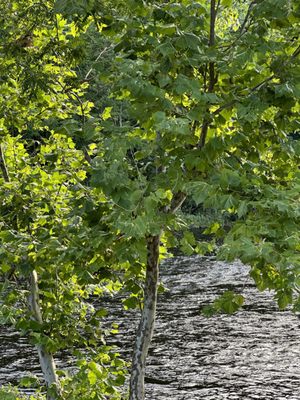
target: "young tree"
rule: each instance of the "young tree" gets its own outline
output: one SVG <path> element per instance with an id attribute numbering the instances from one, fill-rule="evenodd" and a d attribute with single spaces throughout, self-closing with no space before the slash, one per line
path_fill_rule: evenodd
<path id="1" fill-rule="evenodd" d="M 178 226 L 175 214 L 187 196 L 192 196 L 197 203 L 229 213 L 235 222 L 228 234 L 216 223 L 211 226 L 210 232 L 226 238 L 219 254 L 229 260 L 239 258 L 252 266 L 251 274 L 260 288 L 275 288 L 279 305 L 283 307 L 292 302 L 299 283 L 299 237 L 297 231 L 299 216 L 298 174 L 299 146 L 291 137 L 299 128 L 299 5 L 294 1 L 224 1 L 196 2 L 187 0 L 182 2 L 129 2 L 122 18 L 122 35 L 115 48 L 120 54 L 113 65 L 117 73 L 111 73 L 117 98 L 127 102 L 130 119 L 120 127 L 105 122 L 103 136 L 98 145 L 98 156 L 92 162 L 92 185 L 104 191 L 105 195 L 113 201 L 112 222 L 121 234 L 139 244 L 139 258 L 146 268 L 143 309 L 134 348 L 130 386 L 130 400 L 142 400 L 144 396 L 144 381 L 145 363 L 154 325 L 158 278 L 158 267 L 161 251 L 175 245 L 173 232 Z M 203 251 L 191 233 L 186 231 L 180 243 L 186 251 Z M 103 33 L 119 35 L 116 31 L 116 20 L 103 18 Z"/>

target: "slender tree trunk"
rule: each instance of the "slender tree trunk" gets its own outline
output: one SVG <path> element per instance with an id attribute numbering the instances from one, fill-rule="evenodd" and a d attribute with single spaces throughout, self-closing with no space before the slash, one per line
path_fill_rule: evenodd
<path id="1" fill-rule="evenodd" d="M 52 354 L 47 351 L 44 345 L 38 344 L 36 346 L 38 352 L 40 364 L 47 388 L 53 385 L 56 395 L 48 393 L 47 396 L 47 400 L 54 400 L 59 398 L 59 383 L 58 378 L 56 374 L 56 369 L 54 359 Z M 34 319 L 41 324 L 43 323 L 42 315 L 41 310 L 39 304 L 39 298 L 38 279 L 37 274 L 35 270 L 33 270 L 30 277 L 30 289 L 29 306 L 32 313 Z"/>
<path id="2" fill-rule="evenodd" d="M 47 393 L 47 400 L 55 400 L 59 398 L 59 393 L 60 391 L 58 378 L 56 374 L 56 369 L 54 359 L 52 354 L 47 351 L 44 345 L 36 345 L 39 357 L 40 364 L 47 388 L 53 385 L 54 389 L 54 394 Z M 41 324 L 43 323 L 42 315 L 41 310 L 39 304 L 39 298 L 38 279 L 37 274 L 35 270 L 32 270 L 30 277 L 30 287 L 29 306 L 32 316 L 35 320 Z M 5 160 L 2 144 L 0 144 L 0 168 L 5 182 L 9 182 L 10 179 Z"/>
<path id="3" fill-rule="evenodd" d="M 215 44 L 215 28 L 217 12 L 220 4 L 220 0 L 216 4 L 216 0 L 210 0 L 210 22 L 209 43 L 209 47 L 213 47 Z M 213 93 L 215 85 L 217 82 L 217 77 L 215 69 L 215 63 L 211 61 L 208 65 L 208 71 L 209 79 L 208 84 L 207 93 Z M 201 133 L 198 145 L 199 148 L 203 148 L 205 144 L 208 131 L 210 124 L 210 120 L 209 116 L 205 115 L 202 126 Z M 206 110 L 207 115 L 209 112 L 209 105 Z"/>
<path id="4" fill-rule="evenodd" d="M 159 253 L 160 235 L 147 237 L 147 247 L 148 253 L 145 285 L 144 290 L 144 304 L 134 346 L 132 364 L 130 383 L 130 400 L 144 400 L 144 388 L 145 366 L 146 359 L 153 334 L 156 310 L 157 298 L 157 293 L 159 270 Z"/>

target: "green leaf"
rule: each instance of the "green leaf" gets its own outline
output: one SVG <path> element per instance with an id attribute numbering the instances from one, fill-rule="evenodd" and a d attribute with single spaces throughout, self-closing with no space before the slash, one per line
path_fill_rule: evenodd
<path id="1" fill-rule="evenodd" d="M 176 49 L 174 47 L 169 41 L 158 46 L 157 48 L 162 55 L 166 57 L 167 56 L 171 56 L 175 54 L 176 53 Z"/>
<path id="2" fill-rule="evenodd" d="M 140 306 L 140 302 L 139 298 L 135 296 L 131 296 L 123 301 L 123 305 L 126 310 L 131 309 L 135 309 L 139 307 Z"/>
<path id="3" fill-rule="evenodd" d="M 0 268 L 1 270 L 4 274 L 10 271 L 11 269 L 11 267 L 10 266 L 6 264 L 2 264 L 1 266 L 0 264 Z"/>
<path id="4" fill-rule="evenodd" d="M 39 378 L 34 376 L 29 376 L 21 378 L 20 382 L 20 386 L 22 387 L 31 388 L 38 385 L 36 384 L 39 384 Z"/>
<path id="5" fill-rule="evenodd" d="M 247 202 L 245 201 L 241 201 L 237 210 L 237 214 L 239 218 L 241 218 L 247 214 L 248 210 L 248 206 L 249 206 Z"/>
<path id="6" fill-rule="evenodd" d="M 222 3 L 221 4 L 225 7 L 231 7 L 232 5 L 232 0 L 222 0 Z"/>
<path id="7" fill-rule="evenodd" d="M 189 191 L 197 205 L 204 203 L 206 199 L 210 196 L 210 186 L 205 182 L 195 182 L 194 184 L 189 187 Z"/>
<path id="8" fill-rule="evenodd" d="M 102 113 L 101 116 L 101 118 L 105 121 L 111 117 L 112 107 L 106 107 Z"/>
<path id="9" fill-rule="evenodd" d="M 207 228 L 205 229 L 203 233 L 206 234 L 214 234 L 218 232 L 221 226 L 218 222 L 215 222 Z"/>
<path id="10" fill-rule="evenodd" d="M 218 311 L 223 312 L 229 314 L 231 314 L 239 310 L 240 307 L 242 307 L 244 300 L 243 296 L 235 293 L 231 291 L 225 291 L 219 298 L 214 301 L 214 308 Z"/>
<path id="11" fill-rule="evenodd" d="M 97 383 L 97 375 L 91 370 L 89 370 L 87 375 L 89 383 L 93 386 L 94 385 Z"/>
<path id="12" fill-rule="evenodd" d="M 276 294 L 278 305 L 281 310 L 286 309 L 288 305 L 292 303 L 293 301 L 293 297 L 291 293 L 286 291 L 281 291 L 277 294 Z"/>

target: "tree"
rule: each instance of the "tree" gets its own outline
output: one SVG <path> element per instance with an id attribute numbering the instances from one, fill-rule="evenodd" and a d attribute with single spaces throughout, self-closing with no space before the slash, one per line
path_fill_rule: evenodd
<path id="1" fill-rule="evenodd" d="M 38 350 L 40 362 L 47 389 L 47 399 L 60 398 L 102 398 L 108 394 L 115 399 L 120 397 L 116 387 L 124 381 L 124 364 L 113 349 L 105 344 L 101 320 L 105 313 L 103 309 L 95 310 L 89 298 L 101 297 L 105 293 L 113 293 L 122 285 L 113 270 L 103 276 L 99 271 L 103 267 L 106 247 L 102 248 L 104 242 L 110 245 L 112 235 L 107 234 L 105 224 L 95 227 L 96 213 L 107 213 L 107 207 L 93 189 L 87 192 L 83 184 L 87 177 L 87 168 L 90 150 L 83 145 L 76 148 L 76 137 L 92 127 L 85 122 L 92 104 L 81 98 L 87 83 L 79 81 L 73 68 L 79 62 L 77 53 L 81 43 L 74 24 L 53 13 L 53 3 L 27 2 L 17 1 L 3 4 L 2 30 L 6 40 L 1 47 L 2 58 L 0 67 L 1 73 L 1 133 L 0 164 L 2 175 L 0 238 L 1 302 L 1 322 L 10 324 L 29 337 Z M 67 375 L 62 379 L 58 378 L 53 355 L 64 348 L 76 355 L 78 372 L 71 378 Z M 67 134 L 72 129 L 73 140 Z"/>
<path id="2" fill-rule="evenodd" d="M 146 266 L 143 309 L 134 350 L 131 377 L 130 399 L 144 399 L 144 371 L 146 357 L 153 330 L 157 290 L 159 257 L 162 249 L 174 246 L 175 240 L 173 232 L 178 226 L 175 213 L 188 194 L 199 204 L 230 213 L 236 221 L 228 234 L 216 223 L 210 227 L 210 232 L 226 238 L 219 254 L 229 260 L 238 257 L 252 266 L 251 274 L 261 289 L 274 288 L 280 307 L 292 302 L 299 283 L 299 238 L 296 227 L 299 221 L 298 175 L 297 170 L 299 144 L 291 139 L 291 134 L 298 130 L 299 108 L 299 45 L 298 41 L 299 5 L 285 0 L 244 2 L 218 1 L 208 2 L 144 2 L 128 4 L 127 12 L 122 19 L 122 36 L 115 49 L 120 54 L 115 65 L 118 73 L 112 73 L 117 98 L 127 102 L 130 119 L 127 124 L 119 127 L 108 123 L 104 125 L 104 135 L 98 146 L 98 155 L 93 162 L 92 185 L 104 191 L 105 195 L 114 202 L 112 217 L 117 230 L 127 237 L 139 242 L 148 251 L 143 250 L 139 258 Z M 190 252 L 204 249 L 188 231 L 181 240 L 182 247 Z M 111 35 L 116 34 L 116 22 L 111 19 L 103 31 Z"/>
<path id="3" fill-rule="evenodd" d="M 218 255 L 228 260 L 238 258 L 251 265 L 251 274 L 260 289 L 275 289 L 280 308 L 292 303 L 299 308 L 299 234 L 297 230 L 299 223 L 299 143 L 291 137 L 299 130 L 299 6 L 296 1 L 279 0 L 249 1 L 191 1 L 114 2 L 106 3 L 58 0 L 54 8 L 57 18 L 74 33 L 74 40 L 90 40 L 89 30 L 112 43 L 111 66 L 98 72 L 104 82 L 111 85 L 111 97 L 105 109 L 91 109 L 88 94 L 64 88 L 61 93 L 71 101 L 65 121 L 55 121 L 55 129 L 66 133 L 51 138 L 59 141 L 60 155 L 53 165 L 72 178 L 63 193 L 59 190 L 59 197 L 69 210 L 57 216 L 65 223 L 58 223 L 52 219 L 50 232 L 60 232 L 41 241 L 43 250 L 41 257 L 47 252 L 49 262 L 43 267 L 44 281 L 52 267 L 63 262 L 60 278 L 62 284 L 71 277 L 81 283 L 82 275 L 92 273 L 91 281 L 84 277 L 86 289 L 101 268 L 109 269 L 111 280 L 122 283 L 132 293 L 125 305 L 134 307 L 143 297 L 143 306 L 133 356 L 129 400 L 142 400 L 144 396 L 144 375 L 146 358 L 154 326 L 160 259 L 167 256 L 170 248 L 179 245 L 187 253 L 205 253 L 211 249 L 211 244 L 200 243 L 176 215 L 186 197 L 192 197 L 197 204 L 230 214 L 232 222 L 229 232 L 216 220 L 207 228 L 207 232 L 224 240 Z M 228 296 L 224 300 L 228 306 L 217 303 L 216 309 L 235 310 L 236 298 Z M 45 312 L 53 322 L 58 320 L 45 303 Z M 95 383 L 96 370 L 90 369 L 90 382 Z M 64 306 L 60 316 L 75 314 Z M 126 118 L 116 118 L 121 108 L 126 111 Z M 65 44 L 66 53 L 72 48 L 72 41 Z M 183 231 L 180 239 L 173 233 L 177 230 Z M 32 183 L 44 184 L 32 176 Z M 53 236 L 59 245 L 51 247 Z M 75 176 L 80 170 L 83 177 L 78 180 Z M 86 251 L 78 241 L 89 245 Z M 72 163 L 64 153 L 75 158 Z M 71 81 L 79 83 L 73 74 Z M 98 394 L 108 389 L 100 387 Z M 14 243 L 9 236 L 5 242 Z M 87 163 L 82 163 L 82 153 Z M 58 192 L 57 185 L 51 193 Z M 144 289 L 139 288 L 144 279 Z"/>

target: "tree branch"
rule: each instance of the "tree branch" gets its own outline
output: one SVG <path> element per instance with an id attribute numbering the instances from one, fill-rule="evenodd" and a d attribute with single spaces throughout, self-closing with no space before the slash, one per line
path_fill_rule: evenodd
<path id="1" fill-rule="evenodd" d="M 216 0 L 211 0 L 210 7 L 210 22 L 209 43 L 209 47 L 213 47 L 215 44 L 215 29 L 217 10 L 219 6 L 219 1 L 216 8 Z M 213 92 L 216 81 L 215 67 L 215 63 L 211 61 L 209 64 L 208 69 L 209 79 L 208 88 L 207 92 L 209 93 Z M 205 144 L 206 138 L 208 132 L 209 124 L 210 126 L 209 118 L 205 115 L 203 122 L 200 137 L 198 144 L 198 148 L 202 148 Z M 208 114 L 209 110 L 209 106 L 206 111 Z"/>
<path id="2" fill-rule="evenodd" d="M 210 123 L 208 118 L 206 117 L 204 120 L 202 127 L 200 138 L 198 145 L 198 148 L 202 148 L 205 144 L 205 142 L 208 130 Z M 218 108 L 218 109 L 211 113 L 211 116 L 216 116 L 220 114 L 223 110 L 231 107 L 235 105 L 238 101 L 239 100 L 233 100 L 223 105 Z M 258 90 L 263 86 L 270 81 L 275 78 L 275 75 L 272 75 L 261 82 L 249 90 L 249 92 L 245 97 Z M 300 53 L 300 47 L 299 49 L 299 55 Z"/>
<path id="3" fill-rule="evenodd" d="M 91 67 L 87 73 L 84 78 L 84 81 L 87 81 L 89 77 L 89 76 L 92 72 L 93 71 L 93 67 L 99 60 L 105 52 L 106 52 L 114 46 L 112 44 L 103 49 L 92 64 Z"/>
<path id="4" fill-rule="evenodd" d="M 295 51 L 293 53 L 291 57 L 293 59 L 297 57 L 300 53 L 300 44 Z"/>
<path id="5" fill-rule="evenodd" d="M 255 0 L 250 3 L 245 17 L 239 30 L 239 34 L 234 41 L 230 44 L 222 46 L 220 46 L 227 49 L 225 50 L 228 50 L 234 46 L 244 34 L 246 32 L 246 28 L 245 30 L 248 21 L 250 17 L 253 6 L 256 4 L 256 0 Z"/>
<path id="6" fill-rule="evenodd" d="M 87 148 L 84 146 L 82 150 L 83 150 L 84 157 L 85 159 L 88 163 L 90 166 L 92 163 L 92 159 L 89 154 Z"/>
<path id="7" fill-rule="evenodd" d="M 272 75 L 261 82 L 252 88 L 250 90 L 249 94 L 250 94 L 261 88 L 263 86 L 268 82 L 275 78 L 275 76 L 273 73 Z"/>
<path id="8" fill-rule="evenodd" d="M 255 86 L 249 90 L 249 91 L 245 97 L 259 89 L 267 83 L 276 77 L 274 74 L 269 77 L 265 79 Z M 233 100 L 221 106 L 211 114 L 214 116 L 215 116 L 221 113 L 224 109 L 229 108 L 234 105 L 239 101 L 237 100 Z"/>
<path id="9" fill-rule="evenodd" d="M 231 46 L 235 46 L 234 45 L 241 37 L 244 34 L 246 25 L 250 17 L 252 9 L 256 2 L 256 0 L 253 0 L 249 5 L 246 15 L 242 24 L 240 28 L 239 36 L 238 36 L 232 44 Z"/>
<path id="10" fill-rule="evenodd" d="M 267 83 L 271 81 L 273 79 L 277 77 L 275 76 L 277 75 L 273 74 L 272 75 L 262 81 L 261 82 L 250 89 L 248 95 L 258 90 Z M 220 112 L 227 108 L 229 108 L 238 102 L 238 100 L 233 100 L 221 106 L 211 114 L 214 115 L 214 116 L 220 114 Z M 293 53 L 290 58 L 290 60 L 288 60 L 283 64 L 285 65 L 289 62 L 293 61 L 296 57 L 300 55 L 300 44 L 295 51 Z"/>
<path id="11" fill-rule="evenodd" d="M 4 180 L 5 182 L 9 182 L 10 180 L 7 168 L 3 151 L 2 144 L 0 144 L 0 166 Z"/>
<path id="12" fill-rule="evenodd" d="M 187 196 L 186 194 L 180 191 L 179 192 L 175 194 L 172 200 L 171 205 L 169 211 L 170 213 L 174 214 L 181 206 L 185 200 Z"/>

